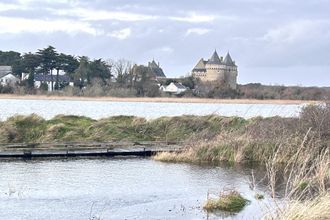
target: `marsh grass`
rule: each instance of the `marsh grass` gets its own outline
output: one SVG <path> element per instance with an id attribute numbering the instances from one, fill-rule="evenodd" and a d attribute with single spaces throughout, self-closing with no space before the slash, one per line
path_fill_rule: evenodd
<path id="1" fill-rule="evenodd" d="M 326 193 L 318 196 L 314 198 L 302 201 L 300 200 L 292 200 L 283 207 L 279 207 L 273 212 L 268 212 L 264 219 L 269 220 L 323 220 L 330 219 L 330 194 Z"/>
<path id="2" fill-rule="evenodd" d="M 132 116 L 117 116 L 96 120 L 81 116 L 71 116 L 59 115 L 49 120 L 45 120 L 37 115 L 32 114 L 28 116 L 14 116 L 3 122 L 0 122 L 0 139 L 1 143 L 20 143 L 43 142 L 78 141 L 109 141 L 118 140 L 141 141 L 165 141 L 170 142 L 185 141 L 193 137 L 200 137 L 206 134 L 210 139 L 217 135 L 220 131 L 233 130 L 237 130 L 246 123 L 246 120 L 236 117 L 223 117 L 214 115 L 204 116 L 191 116 L 169 117 L 162 117 L 157 119 L 149 120 Z"/>
<path id="3" fill-rule="evenodd" d="M 211 163 L 218 161 L 226 161 L 234 163 L 243 163 L 256 162 L 266 167 L 266 175 L 265 179 L 268 184 L 271 196 L 274 198 L 278 197 L 279 189 L 285 189 L 281 193 L 281 197 L 288 201 L 285 206 L 278 205 L 275 209 L 276 216 L 269 219 L 329 219 L 329 211 L 330 165 L 330 104 L 325 105 L 311 106 L 305 107 L 298 118 L 282 118 L 278 117 L 266 118 L 259 117 L 250 119 L 237 130 L 224 129 L 212 138 L 208 139 L 199 138 L 199 140 L 191 139 L 186 142 L 187 146 L 186 150 L 179 154 L 161 153 L 154 158 L 157 160 L 171 162 L 196 162 L 207 161 Z M 210 207 L 217 207 L 218 201 L 212 199 L 208 205 Z M 311 211 L 307 208 L 299 209 L 304 206 L 309 207 Z M 268 213 L 274 213 L 273 209 Z"/>
<path id="4" fill-rule="evenodd" d="M 203 207 L 206 211 L 211 212 L 218 211 L 222 211 L 234 213 L 240 212 L 249 202 L 250 201 L 246 199 L 239 193 L 237 191 L 231 190 L 232 191 L 227 191 L 220 193 L 219 198 L 215 199 L 209 198 L 208 199 L 206 203 Z"/>

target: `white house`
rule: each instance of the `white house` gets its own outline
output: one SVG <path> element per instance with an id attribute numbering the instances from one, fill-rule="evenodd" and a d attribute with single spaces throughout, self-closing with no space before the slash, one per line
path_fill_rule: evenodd
<path id="1" fill-rule="evenodd" d="M 0 84 L 4 86 L 5 85 L 13 85 L 21 80 L 18 78 L 12 74 L 12 67 L 10 66 L 0 66 Z"/>
<path id="2" fill-rule="evenodd" d="M 161 92 L 165 92 L 166 86 L 165 86 L 161 84 L 157 84 L 159 88 L 159 89 Z"/>
<path id="3" fill-rule="evenodd" d="M 175 94 L 177 95 L 183 93 L 188 89 L 180 83 L 171 82 L 169 85 L 164 88 L 165 87 L 161 87 L 160 89 L 165 92 Z"/>

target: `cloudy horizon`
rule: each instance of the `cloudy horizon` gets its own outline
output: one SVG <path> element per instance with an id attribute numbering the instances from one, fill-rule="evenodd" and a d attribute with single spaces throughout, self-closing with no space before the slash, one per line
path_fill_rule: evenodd
<path id="1" fill-rule="evenodd" d="M 13 50 L 23 53 L 37 50 L 52 44 L 58 51 L 79 56 L 85 55 L 91 58 L 116 59 L 124 58 L 139 64 L 144 64 L 153 59 L 160 62 L 161 66 L 168 77 L 178 77 L 188 74 L 200 58 L 208 59 L 216 48 L 222 57 L 229 51 L 238 66 L 238 83 L 244 84 L 253 82 L 267 84 L 315 86 L 329 86 L 330 61 L 329 57 L 330 45 L 330 2 L 326 0 L 312 0 L 308 1 L 288 0 L 245 0 L 165 1 L 139 0 L 141 1 L 115 0 L 108 1 L 104 0 L 89 1 L 77 0 L 0 0 L 0 50 L 4 51 Z"/>

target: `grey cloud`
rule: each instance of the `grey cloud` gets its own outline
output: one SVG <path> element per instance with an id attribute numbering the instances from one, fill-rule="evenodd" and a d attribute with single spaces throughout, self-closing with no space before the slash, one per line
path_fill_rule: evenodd
<path id="1" fill-rule="evenodd" d="M 139 63 L 144 63 L 153 58 L 160 61 L 162 66 L 169 76 L 177 76 L 187 74 L 201 57 L 208 58 L 216 47 L 222 56 L 229 50 L 239 66 L 239 83 L 258 81 L 266 83 L 320 85 L 329 85 L 330 83 L 321 79 L 330 69 L 330 63 L 328 56 L 330 49 L 330 5 L 328 0 L 301 1 L 297 0 L 242 0 L 168 1 L 142 0 L 138 1 L 120 0 L 107 0 L 85 1 L 80 0 L 44 1 L 27 1 L 22 7 L 6 11 L 0 11 L 0 17 L 15 17 L 27 19 L 56 20 L 60 19 L 69 22 L 80 22 L 94 30 L 97 34 L 92 31 L 71 33 L 62 29 L 52 33 L 44 33 L 23 32 L 15 34 L 0 34 L 0 50 L 34 51 L 49 44 L 53 45 L 61 51 L 78 55 L 87 55 L 93 58 L 127 58 Z M 111 12 L 122 13 L 115 17 L 107 15 L 101 19 L 87 19 L 80 14 L 63 13 L 79 9 L 94 12 Z M 118 38 L 122 30 L 129 30 L 129 36 Z M 19 1 L 2 1 L 3 4 L 12 4 L 19 5 Z M 320 80 L 310 78 L 310 71 L 314 71 L 314 75 L 319 76 Z"/>

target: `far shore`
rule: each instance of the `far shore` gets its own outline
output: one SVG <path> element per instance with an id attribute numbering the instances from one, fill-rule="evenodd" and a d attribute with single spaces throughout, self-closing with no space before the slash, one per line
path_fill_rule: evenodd
<path id="1" fill-rule="evenodd" d="M 57 100 L 80 101 L 98 101 L 121 102 L 147 102 L 170 103 L 208 103 L 231 104 L 276 104 L 280 105 L 301 104 L 314 104 L 319 103 L 322 101 L 304 100 L 269 100 L 247 99 L 228 99 L 194 98 L 190 98 L 182 97 L 184 98 L 172 97 L 153 97 L 155 98 L 147 97 L 90 97 L 68 96 L 46 95 L 22 95 L 4 94 L 0 94 L 0 99 L 7 99 L 30 100 Z"/>

